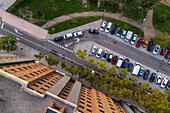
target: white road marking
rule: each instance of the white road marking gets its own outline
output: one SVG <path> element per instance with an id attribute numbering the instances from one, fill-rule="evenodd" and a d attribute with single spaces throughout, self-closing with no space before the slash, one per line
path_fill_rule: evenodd
<path id="1" fill-rule="evenodd" d="M 2 29 L 3 29 L 4 23 L 2 23 L 1 28 Z"/>
<path id="2" fill-rule="evenodd" d="M 73 42 L 69 43 L 65 45 L 66 47 L 70 46 Z"/>
<path id="3" fill-rule="evenodd" d="M 81 40 L 79 38 L 75 38 L 76 42 L 79 42 Z"/>
<path id="4" fill-rule="evenodd" d="M 21 35 L 24 35 L 21 33 L 19 33 L 17 29 L 14 29 L 15 32 Z"/>

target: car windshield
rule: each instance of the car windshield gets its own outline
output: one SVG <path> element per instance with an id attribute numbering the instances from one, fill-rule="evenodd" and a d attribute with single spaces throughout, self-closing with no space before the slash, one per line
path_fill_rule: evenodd
<path id="1" fill-rule="evenodd" d="M 141 42 L 139 40 L 138 45 L 141 45 Z"/>

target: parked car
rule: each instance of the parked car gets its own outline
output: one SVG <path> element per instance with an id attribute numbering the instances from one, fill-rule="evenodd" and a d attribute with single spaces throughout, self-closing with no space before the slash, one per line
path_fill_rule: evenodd
<path id="1" fill-rule="evenodd" d="M 63 40 L 63 36 L 58 37 L 54 38 L 54 40 L 55 42 Z"/>
<path id="2" fill-rule="evenodd" d="M 169 58 L 168 63 L 170 66 L 170 60 Z"/>
<path id="3" fill-rule="evenodd" d="M 164 78 L 162 81 L 160 86 L 162 87 L 160 88 L 165 88 L 168 83 L 168 78 Z"/>
<path id="4" fill-rule="evenodd" d="M 74 37 L 76 37 L 83 36 L 83 35 L 82 31 L 79 31 L 74 33 Z"/>
<path id="5" fill-rule="evenodd" d="M 105 60 L 108 54 L 108 51 L 106 49 L 102 58 L 102 60 Z"/>
<path id="6" fill-rule="evenodd" d="M 144 68 L 140 68 L 138 75 L 138 76 L 142 76 L 144 72 Z"/>
<path id="7" fill-rule="evenodd" d="M 91 50 L 91 55 L 94 55 L 97 49 L 96 45 L 95 47 L 94 45 Z"/>
<path id="8" fill-rule="evenodd" d="M 170 89 L 170 82 L 169 80 L 167 87 L 166 88 L 167 90 Z"/>
<path id="9" fill-rule="evenodd" d="M 117 25 L 114 25 L 113 29 L 111 30 L 111 34 L 113 34 L 114 35 L 118 27 Z"/>
<path id="10" fill-rule="evenodd" d="M 132 75 L 136 75 L 137 76 L 139 72 L 141 65 L 140 67 L 140 63 L 136 62 L 134 69 L 133 67 Z"/>
<path id="11" fill-rule="evenodd" d="M 123 31 L 121 28 L 120 28 L 117 33 L 116 35 L 120 37 Z"/>
<path id="12" fill-rule="evenodd" d="M 125 30 L 123 30 L 123 34 L 122 32 L 121 38 L 125 38 L 127 31 Z"/>
<path id="13" fill-rule="evenodd" d="M 133 66 L 133 63 L 129 63 L 128 67 L 128 71 L 131 71 Z"/>
<path id="14" fill-rule="evenodd" d="M 130 42 L 130 44 L 134 45 L 136 40 L 137 40 L 137 37 L 139 37 L 135 34 L 134 34 Z"/>
<path id="15" fill-rule="evenodd" d="M 150 70 L 146 69 L 143 76 L 143 79 L 146 79 L 144 80 L 148 79 L 150 72 Z"/>
<path id="16" fill-rule="evenodd" d="M 98 34 L 99 33 L 98 30 L 94 29 L 89 29 L 89 33 Z"/>
<path id="17" fill-rule="evenodd" d="M 158 75 L 155 82 L 156 84 L 160 84 L 161 82 L 162 77 L 159 75 Z"/>
<path id="18" fill-rule="evenodd" d="M 63 37 L 64 39 L 73 38 L 73 34 L 71 33 L 70 33 L 63 35 Z"/>
<path id="19" fill-rule="evenodd" d="M 104 31 L 105 28 L 107 23 L 106 21 L 103 21 L 100 28 L 100 31 Z"/>
<path id="20" fill-rule="evenodd" d="M 157 75 L 154 73 L 152 73 L 151 78 L 150 76 L 149 80 L 151 83 L 155 81 L 153 80 L 155 80 Z"/>
<path id="21" fill-rule="evenodd" d="M 123 63 L 122 66 L 122 68 L 126 68 L 127 67 L 129 63 L 129 59 L 127 58 L 126 58 Z"/>
<path id="22" fill-rule="evenodd" d="M 162 48 L 160 54 L 161 55 L 165 55 L 166 51 L 166 48 Z"/>
<path id="23" fill-rule="evenodd" d="M 149 41 L 147 49 L 148 52 L 149 50 L 149 52 L 153 50 L 154 46 L 154 43 L 151 41 Z"/>
<path id="24" fill-rule="evenodd" d="M 138 49 L 141 45 L 143 41 L 141 38 L 139 38 L 136 44 L 136 46 Z"/>
<path id="25" fill-rule="evenodd" d="M 111 61 L 112 64 L 116 64 L 118 60 L 118 56 L 115 55 L 112 59 L 112 63 Z"/>
<path id="26" fill-rule="evenodd" d="M 107 33 L 109 32 L 112 25 L 112 23 L 110 21 L 107 25 L 107 26 L 105 30 L 106 34 Z"/>
<path id="27" fill-rule="evenodd" d="M 108 55 L 107 62 L 111 62 L 112 58 L 113 58 L 113 54 L 111 53 Z"/>
<path id="28" fill-rule="evenodd" d="M 169 49 L 164 58 L 166 59 L 170 59 L 170 51 Z"/>
<path id="29" fill-rule="evenodd" d="M 123 57 L 120 56 L 116 64 L 117 67 L 121 67 L 121 66 L 123 62 Z"/>
<path id="30" fill-rule="evenodd" d="M 146 38 L 143 42 L 143 47 L 146 47 L 148 43 L 148 40 Z"/>
<path id="31" fill-rule="evenodd" d="M 126 41 L 124 42 L 128 42 L 131 38 L 133 34 L 133 32 L 132 31 L 128 31 L 124 40 Z"/>
<path id="32" fill-rule="evenodd" d="M 153 50 L 153 54 L 158 54 L 159 51 L 161 47 L 160 45 L 156 45 Z"/>
<path id="33" fill-rule="evenodd" d="M 100 58 L 101 55 L 103 50 L 101 49 L 99 49 L 96 55 L 97 58 Z"/>

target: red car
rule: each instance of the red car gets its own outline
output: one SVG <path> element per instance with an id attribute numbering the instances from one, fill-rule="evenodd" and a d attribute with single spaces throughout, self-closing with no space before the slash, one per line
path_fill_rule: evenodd
<path id="1" fill-rule="evenodd" d="M 116 64 L 118 60 L 118 56 L 115 55 L 113 58 L 111 63 L 114 64 Z"/>
<path id="2" fill-rule="evenodd" d="M 138 39 L 137 44 L 136 42 L 136 46 L 138 49 L 141 45 L 143 41 L 142 39 Z"/>
<path id="3" fill-rule="evenodd" d="M 166 52 L 166 48 L 162 48 L 162 51 L 161 49 L 160 55 L 164 55 Z"/>
<path id="4" fill-rule="evenodd" d="M 170 59 L 170 51 L 169 49 L 165 56 L 165 59 Z"/>

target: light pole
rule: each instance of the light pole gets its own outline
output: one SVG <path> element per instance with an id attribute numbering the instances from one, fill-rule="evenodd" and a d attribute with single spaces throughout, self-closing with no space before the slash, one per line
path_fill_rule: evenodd
<path id="1" fill-rule="evenodd" d="M 104 15 L 106 11 L 107 10 L 104 10 L 102 20 L 104 19 Z"/>

